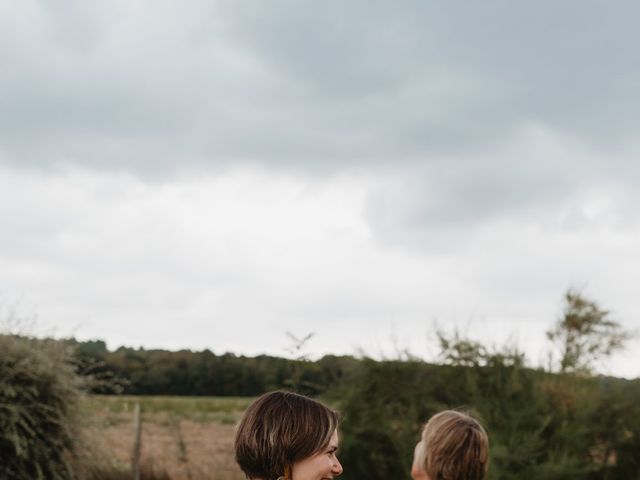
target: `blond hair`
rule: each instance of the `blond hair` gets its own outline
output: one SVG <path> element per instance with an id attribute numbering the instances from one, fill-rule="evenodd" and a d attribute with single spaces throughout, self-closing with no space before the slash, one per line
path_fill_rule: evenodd
<path id="1" fill-rule="evenodd" d="M 421 446 L 416 452 L 418 464 L 431 480 L 482 480 L 486 477 L 489 461 L 489 447 L 487 433 L 480 423 L 472 417 L 459 411 L 447 410 L 433 416 L 423 428 Z"/>

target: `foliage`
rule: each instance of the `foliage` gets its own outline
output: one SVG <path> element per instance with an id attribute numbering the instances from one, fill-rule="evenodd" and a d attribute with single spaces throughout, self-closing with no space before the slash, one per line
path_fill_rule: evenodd
<path id="1" fill-rule="evenodd" d="M 194 396 L 180 401 L 170 397 L 145 399 L 145 411 L 185 408 L 202 413 L 201 420 L 232 422 L 248 401 L 232 397 L 253 397 L 269 390 L 292 387 L 307 394 L 320 395 L 343 412 L 341 458 L 345 469 L 344 480 L 407 478 L 413 450 L 423 423 L 434 413 L 445 408 L 464 408 L 478 417 L 487 426 L 491 444 L 490 480 L 520 480 L 534 478 L 565 480 L 640 480 L 640 382 L 593 376 L 593 366 L 623 346 L 629 334 L 595 303 L 570 290 L 566 295 L 563 316 L 547 335 L 560 354 L 555 372 L 526 368 L 524 355 L 516 347 L 491 348 L 458 334 L 437 333 L 441 349 L 439 365 L 428 364 L 408 356 L 402 361 L 378 361 L 330 355 L 314 362 L 303 357 L 300 350 L 307 338 L 297 339 L 299 358 L 291 360 L 268 356 L 249 357 L 184 350 L 177 352 L 125 348 L 109 351 L 103 341 L 59 342 L 0 335 L 0 478 L 35 478 L 105 480 L 127 476 L 90 452 L 76 447 L 85 440 L 77 436 L 77 406 L 84 387 L 103 393 L 113 391 L 113 376 L 121 378 L 120 384 L 128 394 Z M 225 396 L 212 404 L 197 396 L 204 396 Z M 149 478 L 167 478 L 164 472 L 147 472 Z M 112 403 L 124 402 L 128 397 L 120 397 Z"/>
<path id="2" fill-rule="evenodd" d="M 78 374 L 78 369 L 83 368 L 76 349 L 70 343 L 48 339 L 44 340 L 14 335 L 0 335 L 0 479 L 67 480 L 77 479 L 88 480 L 116 480 L 131 477 L 130 469 L 114 464 L 93 446 L 92 439 L 83 434 L 81 414 L 85 405 L 85 391 L 89 385 L 98 385 L 91 376 Z M 149 465 L 144 465 L 140 476 L 144 480 L 166 480 L 169 476 Z"/>
<path id="3" fill-rule="evenodd" d="M 443 407 L 442 399 L 429 393 L 438 391 L 445 393 L 444 385 L 437 385 L 438 380 L 445 381 L 444 375 L 434 382 L 430 380 L 438 378 L 433 374 L 432 367 L 418 362 L 391 361 L 379 362 L 367 359 L 362 365 L 360 371 L 344 399 L 338 405 L 344 416 L 342 427 L 341 458 L 345 473 L 343 477 L 347 480 L 366 478 L 374 480 L 393 478 L 406 478 L 421 420 Z"/>
<path id="4" fill-rule="evenodd" d="M 441 331 L 436 332 L 440 348 L 440 354 L 439 356 L 443 363 L 450 365 L 473 367 L 479 366 L 481 362 L 485 360 L 487 355 L 487 350 L 481 343 L 462 337 L 456 329 L 451 337 L 447 336 L 445 332 Z"/>
<path id="5" fill-rule="evenodd" d="M 556 347 L 560 354 L 559 367 L 560 372 L 573 372 L 583 374 L 591 374 L 595 362 L 611 355 L 616 351 L 624 347 L 625 342 L 629 339 L 630 333 L 624 330 L 619 323 L 611 319 L 608 311 L 601 309 L 597 303 L 583 297 L 579 292 L 570 289 L 565 295 L 565 303 L 563 315 L 554 327 L 547 332 L 547 337 Z"/>
<path id="6" fill-rule="evenodd" d="M 133 395 L 235 396 L 256 396 L 267 391 L 277 389 L 291 389 L 310 395 L 322 394 L 335 387 L 353 372 L 360 361 L 352 357 L 328 355 L 317 361 L 310 361 L 303 358 L 293 360 L 263 355 L 255 357 L 238 356 L 231 353 L 217 355 L 209 350 L 195 352 L 188 350 L 176 351 L 136 349 L 121 347 L 112 352 L 97 346 L 104 343 L 99 341 L 79 342 L 72 339 L 67 341 L 76 347 L 79 362 L 87 367 L 82 370 L 92 375 L 91 392 L 96 393 L 123 393 Z"/>
<path id="7" fill-rule="evenodd" d="M 81 378 L 76 375 L 71 351 L 66 345 L 50 340 L 38 340 L 0 334 L 0 459 L 0 478 L 14 479 L 50 479 L 55 480 L 72 478 L 71 456 L 75 448 L 76 420 L 75 416 L 81 395 Z"/>
<path id="8" fill-rule="evenodd" d="M 488 430 L 491 444 L 491 464 L 489 478 L 493 480 L 521 480 L 535 478 L 566 480 L 627 480 L 640 478 L 640 461 L 638 457 L 640 434 L 640 382 L 551 373 L 524 367 L 523 354 L 512 348 L 492 352 L 478 344 L 457 334 L 447 337 L 441 334 L 442 358 L 450 365 L 431 365 L 420 362 L 365 362 L 340 406 L 344 413 L 342 458 L 345 480 L 365 478 L 407 478 L 414 446 L 419 437 L 421 426 L 433 413 L 446 408 L 461 408 L 470 411 L 482 421 Z"/>

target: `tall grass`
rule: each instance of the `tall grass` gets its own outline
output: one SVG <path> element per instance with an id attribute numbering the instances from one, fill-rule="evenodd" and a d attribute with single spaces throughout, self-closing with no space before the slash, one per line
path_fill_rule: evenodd
<path id="1" fill-rule="evenodd" d="M 82 394 L 82 380 L 75 372 L 70 349 L 62 343 L 50 340 L 40 340 L 10 335 L 0 335 L 0 459 L 0 479 L 28 479 L 66 480 L 74 477 L 72 467 L 75 448 L 76 428 L 78 424 L 76 414 Z"/>
<path id="2" fill-rule="evenodd" d="M 131 478 L 130 468 L 117 464 L 98 449 L 82 427 L 84 423 L 81 417 L 85 400 L 85 388 L 90 380 L 77 374 L 73 348 L 66 343 L 53 340 L 43 340 L 13 335 L 0 335 L 0 480 L 118 480 Z M 170 480 L 166 472 L 153 468 L 149 465 L 142 465 L 141 480 Z"/>
<path id="3" fill-rule="evenodd" d="M 108 420 L 112 420 L 121 414 L 131 412 L 135 404 L 139 402 L 144 419 L 157 414 L 163 414 L 182 419 L 187 419 L 199 422 L 211 422 L 225 424 L 235 424 L 246 409 L 254 399 L 253 397 L 202 397 L 170 396 L 141 396 L 119 395 L 89 395 L 85 403 L 87 410 L 90 414 L 100 414 Z"/>

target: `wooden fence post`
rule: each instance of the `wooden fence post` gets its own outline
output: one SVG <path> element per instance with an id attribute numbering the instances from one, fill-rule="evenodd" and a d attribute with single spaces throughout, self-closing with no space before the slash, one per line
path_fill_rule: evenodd
<path id="1" fill-rule="evenodd" d="M 140 464 L 141 442 L 141 429 L 140 408 L 140 404 L 136 403 L 134 407 L 134 422 L 135 438 L 132 457 L 132 464 L 133 480 L 140 480 Z"/>

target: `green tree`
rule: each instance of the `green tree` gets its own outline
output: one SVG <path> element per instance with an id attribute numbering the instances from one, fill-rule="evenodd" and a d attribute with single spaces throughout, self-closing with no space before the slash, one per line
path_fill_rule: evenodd
<path id="1" fill-rule="evenodd" d="M 559 353 L 558 370 L 562 373 L 590 374 L 598 361 L 608 357 L 625 346 L 626 341 L 631 337 L 630 332 L 624 330 L 620 324 L 611 318 L 610 312 L 604 310 L 595 302 L 587 299 L 578 291 L 569 289 L 565 295 L 563 315 L 552 329 L 546 332 L 547 337 Z"/>

